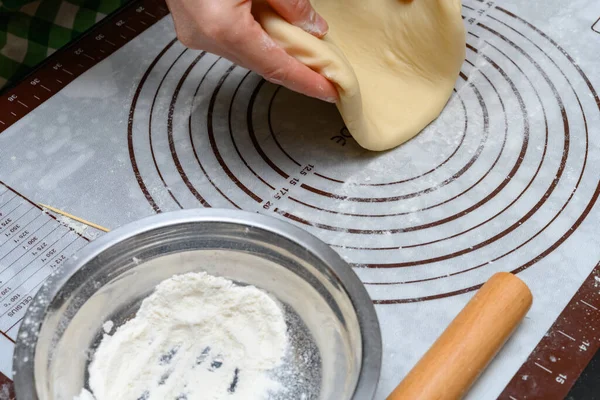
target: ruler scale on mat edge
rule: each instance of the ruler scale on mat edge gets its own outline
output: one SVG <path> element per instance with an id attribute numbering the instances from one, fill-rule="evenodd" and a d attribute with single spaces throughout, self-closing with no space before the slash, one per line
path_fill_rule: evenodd
<path id="1" fill-rule="evenodd" d="M 134 0 L 122 9 L 108 17 L 73 43 L 53 54 L 20 83 L 4 92 L 0 98 L 0 133 L 25 116 L 85 72 L 112 54 L 169 13 L 164 2 L 160 0 Z"/>
<path id="2" fill-rule="evenodd" d="M 600 325 L 600 276 L 600 263 L 590 274 L 527 359 L 498 398 L 505 400 L 540 399 L 563 399 L 600 347 L 600 329 L 596 332 L 594 327 Z M 20 83 L 0 94 L 0 133 L 32 111 L 82 74 L 112 54 L 169 13 L 163 0 L 135 0 L 108 17 L 72 44 L 54 54 Z M 11 381 L 0 373 L 0 390 Z"/>
<path id="3" fill-rule="evenodd" d="M 5 256 L 15 251 L 16 262 L 27 256 L 34 257 L 25 263 L 23 267 L 5 282 L 1 282 L 4 289 L 0 295 L 6 294 L 2 304 L 6 309 L 7 303 L 10 311 L 6 311 L 1 317 L 8 313 L 8 318 L 13 318 L 10 327 L 0 329 L 0 334 L 10 342 L 15 343 L 16 332 L 10 333 L 22 319 L 24 308 L 21 299 L 25 297 L 23 301 L 30 300 L 39 286 L 45 281 L 45 277 L 33 288 L 25 291 L 24 295 L 15 296 L 17 300 L 7 299 L 20 291 L 26 283 L 35 275 L 40 273 L 44 274 L 43 269 L 56 268 L 64 260 L 72 254 L 68 249 L 79 240 L 89 243 L 89 239 L 63 223 L 51 214 L 40 214 L 24 224 L 20 230 L 18 220 L 29 214 L 33 210 L 44 211 L 41 207 L 2 181 L 0 181 L 0 189 L 5 189 L 1 194 L 12 193 L 11 199 L 4 203 L 3 206 L 18 198 L 21 203 L 5 214 L 0 206 L 0 231 L 3 235 L 3 239 L 9 238 L 0 245 L 12 244 L 13 247 Z M 14 397 L 12 381 L 0 372 L 0 398 L 5 399 L 7 394 L 10 399 Z M 36 271 L 13 289 L 7 285 L 14 278 L 23 273 L 28 274 L 33 265 Z M 16 209 L 22 209 L 23 205 L 30 207 L 11 223 L 10 216 Z M 75 235 L 74 239 L 64 245 L 57 245 L 70 231 Z M 42 236 L 36 233 L 47 226 L 52 221 L 56 224 L 55 228 L 46 231 Z M 60 227 L 66 228 L 68 232 L 62 234 L 56 230 Z M 38 219 L 43 215 L 48 220 L 44 222 Z M 3 273 L 10 268 L 3 265 Z M 23 231 L 26 236 L 15 236 Z M 59 238 L 52 243 L 51 239 L 57 237 Z M 37 222 L 37 229 L 33 222 Z M 40 244 L 44 247 L 40 251 Z M 14 317 L 9 314 L 14 312 Z M 32 228 L 25 230 L 27 226 Z"/>

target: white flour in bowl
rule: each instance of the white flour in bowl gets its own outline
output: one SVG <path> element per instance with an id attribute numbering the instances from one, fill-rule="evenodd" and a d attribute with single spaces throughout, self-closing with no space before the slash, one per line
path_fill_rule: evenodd
<path id="1" fill-rule="evenodd" d="M 78 400 L 161 400 L 166 399 L 189 400 L 199 399 L 208 400 L 243 400 L 264 399 L 280 389 L 279 385 L 269 378 L 268 372 L 281 364 L 288 342 L 284 313 L 275 301 L 263 291 L 251 286 L 239 286 L 228 280 L 201 273 L 191 273 L 173 277 L 159 284 L 154 293 L 144 300 L 135 318 L 120 326 L 112 336 L 105 334 L 89 367 L 89 383 L 93 395 L 84 389 Z"/>

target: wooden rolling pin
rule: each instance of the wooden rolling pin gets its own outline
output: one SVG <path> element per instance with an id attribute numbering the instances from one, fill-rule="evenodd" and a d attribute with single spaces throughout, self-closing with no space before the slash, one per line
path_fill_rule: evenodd
<path id="1" fill-rule="evenodd" d="M 461 399 L 473 383 L 503 345 L 531 307 L 532 295 L 529 289 L 523 281 L 511 273 L 496 273 L 481 288 L 394 391 L 386 400 L 426 400 Z"/>

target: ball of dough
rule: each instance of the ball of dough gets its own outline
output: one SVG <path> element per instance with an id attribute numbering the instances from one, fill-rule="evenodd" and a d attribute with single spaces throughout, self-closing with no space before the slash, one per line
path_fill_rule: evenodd
<path id="1" fill-rule="evenodd" d="M 360 145 L 368 150 L 381 151 L 396 147 L 416 135 L 440 114 L 451 95 L 465 56 L 465 30 L 461 15 L 461 1 L 456 0 L 312 0 L 313 7 L 329 22 L 330 31 L 322 40 L 285 21 L 264 2 L 255 1 L 254 14 L 268 34 L 292 56 L 329 79 L 336 85 L 340 96 L 337 106 L 349 130 Z"/>

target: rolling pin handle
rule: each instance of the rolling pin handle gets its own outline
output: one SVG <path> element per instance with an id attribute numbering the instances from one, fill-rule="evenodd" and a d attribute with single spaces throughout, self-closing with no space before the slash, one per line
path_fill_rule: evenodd
<path id="1" fill-rule="evenodd" d="M 503 272 L 494 274 L 480 289 L 393 392 L 389 396 L 386 400 L 452 400 L 462 398 L 469 388 L 500 349 L 524 317 L 532 303 L 532 295 L 528 287 L 521 279 L 510 273 Z"/>

